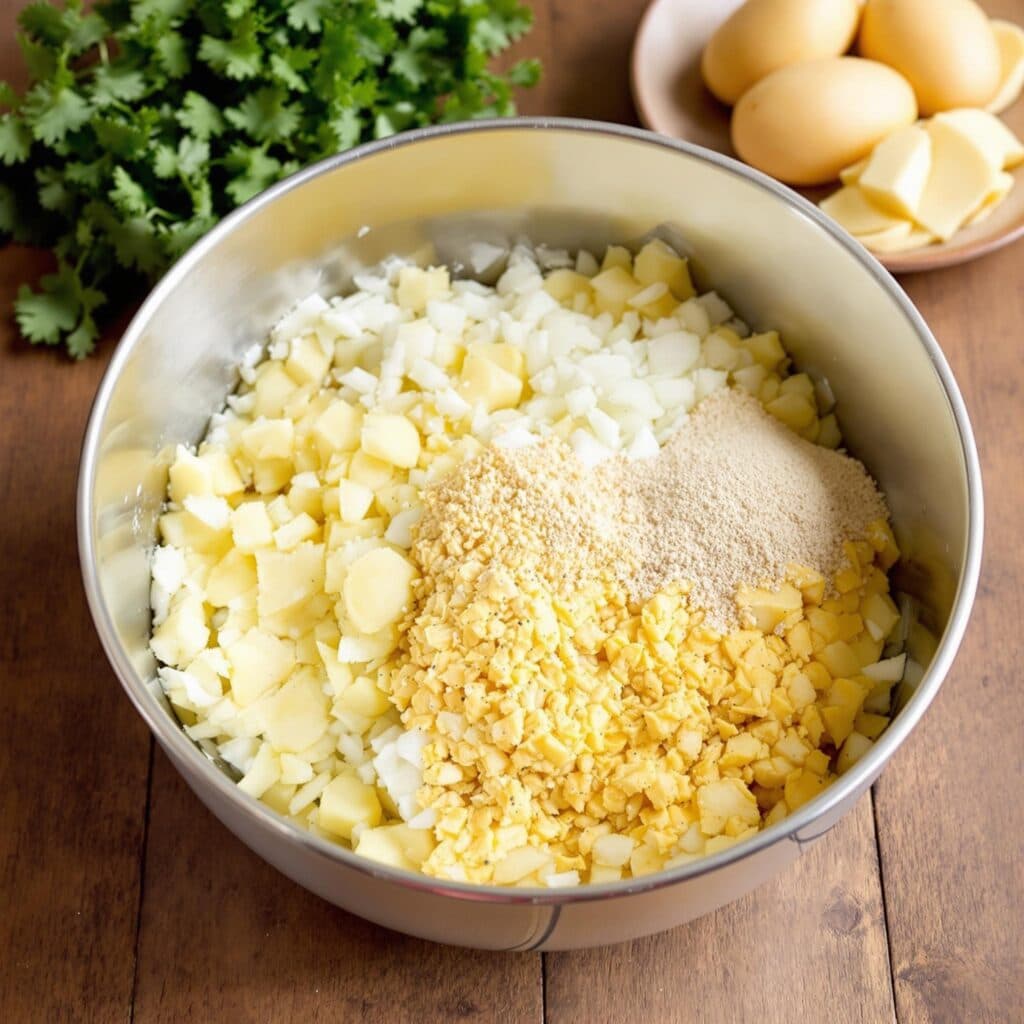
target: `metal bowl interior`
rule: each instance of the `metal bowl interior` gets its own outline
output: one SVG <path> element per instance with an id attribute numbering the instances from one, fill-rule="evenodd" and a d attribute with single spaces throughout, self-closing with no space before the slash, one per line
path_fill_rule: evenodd
<path id="1" fill-rule="evenodd" d="M 301 172 L 247 204 L 197 244 L 157 286 L 127 330 L 97 396 L 83 449 L 78 508 L 81 561 L 86 592 L 105 650 L 130 698 L 191 787 L 231 830 L 284 873 L 333 902 L 392 928 L 440 941 L 498 949 L 565 948 L 624 940 L 691 919 L 737 897 L 769 877 L 836 822 L 870 784 L 934 697 L 959 645 L 972 604 L 981 556 L 982 498 L 977 456 L 963 402 L 936 341 L 898 286 L 876 262 L 796 194 L 726 157 L 640 131 L 588 122 L 526 119 L 435 128 L 366 146 Z M 392 253 L 409 254 L 431 245 L 437 260 L 462 267 L 472 241 L 506 244 L 518 237 L 573 248 L 634 241 L 654 231 L 688 251 L 701 285 L 718 289 L 754 327 L 777 327 L 800 367 L 827 376 L 835 391 L 843 434 L 886 492 L 909 573 L 904 574 L 942 640 L 917 690 L 900 693 L 901 712 L 869 754 L 816 800 L 744 844 L 685 867 L 630 881 L 568 890 L 505 889 L 447 883 L 371 863 L 303 831 L 242 793 L 205 752 L 186 737 L 159 690 L 149 649 L 148 559 L 175 445 L 197 441 L 235 384 L 241 356 L 291 304 L 315 289 L 328 296 L 348 286 L 353 273 Z"/>

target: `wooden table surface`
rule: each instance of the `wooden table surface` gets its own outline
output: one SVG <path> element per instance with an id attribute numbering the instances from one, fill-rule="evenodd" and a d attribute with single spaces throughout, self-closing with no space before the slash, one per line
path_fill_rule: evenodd
<path id="1" fill-rule="evenodd" d="M 270 869 L 210 816 L 154 746 L 104 659 L 86 609 L 76 563 L 74 498 L 78 453 L 90 402 L 118 333 L 112 329 L 99 356 L 79 365 L 18 342 L 6 316 L 18 282 L 44 265 L 37 255 L 11 249 L 0 253 L 0 693 L 0 1020 L 8 1022 L 306 1021 L 697 1022 L 1024 1022 L 1024 834 L 1021 636 L 1024 613 L 1024 551 L 1020 527 L 1024 496 L 1024 243 L 972 264 L 902 282 L 931 325 L 953 366 L 974 419 L 987 485 L 987 538 L 982 582 L 967 639 L 938 700 L 872 791 L 840 825 L 775 882 L 707 918 L 665 934 L 614 947 L 572 953 L 495 955 L 437 946 L 382 930 L 323 903 Z M 522 111 L 634 121 L 627 85 L 628 49 L 644 0 L 536 0 L 537 28 L 523 50 L 543 57 L 548 77 L 522 104 Z M 12 20 L 18 2 L 0 2 L 0 72 L 15 68 Z"/>

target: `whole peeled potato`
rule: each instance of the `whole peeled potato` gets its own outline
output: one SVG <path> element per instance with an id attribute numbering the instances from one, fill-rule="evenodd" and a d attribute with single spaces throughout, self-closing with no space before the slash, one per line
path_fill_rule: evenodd
<path id="1" fill-rule="evenodd" d="M 778 68 L 800 61 L 840 55 L 848 49 L 856 33 L 860 10 L 859 0 L 748 0 L 718 28 L 703 52 L 701 70 L 706 85 L 719 100 L 732 105 L 756 82 Z"/>
<path id="2" fill-rule="evenodd" d="M 889 133 L 916 120 L 918 109 L 912 87 L 900 74 L 884 64 L 853 57 L 835 57 L 791 65 L 773 72 L 747 91 L 734 109 L 732 120 L 732 143 L 739 156 L 749 164 L 789 184 L 804 186 L 822 184 L 835 180 L 841 170 L 863 158 Z"/>
<path id="3" fill-rule="evenodd" d="M 1000 84 L 1001 58 L 995 34 L 985 13 L 973 0 L 867 0 L 862 18 L 858 44 L 862 56 L 888 64 L 902 73 L 914 88 L 922 116 L 960 107 L 985 107 L 995 96 Z"/>

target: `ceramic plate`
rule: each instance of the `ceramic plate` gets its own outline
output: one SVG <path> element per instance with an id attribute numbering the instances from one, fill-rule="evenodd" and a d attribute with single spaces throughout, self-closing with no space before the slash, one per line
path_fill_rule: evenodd
<path id="1" fill-rule="evenodd" d="M 703 85 L 699 68 L 702 50 L 718 25 L 742 4 L 743 0 L 653 0 L 645 13 L 634 42 L 631 77 L 634 100 L 642 123 L 652 130 L 734 156 L 729 137 L 729 108 L 716 101 Z M 1024 166 L 1015 170 L 1016 185 L 1006 200 L 984 222 L 961 231 L 949 242 L 903 253 L 877 254 L 882 263 L 894 273 L 920 271 L 955 265 L 984 255 L 1024 236 Z M 993 16 L 1021 22 L 1020 0 L 986 0 L 982 5 Z M 1018 137 L 1024 138 L 1024 98 L 1001 115 Z M 803 190 L 808 198 L 818 202 L 829 189 Z"/>

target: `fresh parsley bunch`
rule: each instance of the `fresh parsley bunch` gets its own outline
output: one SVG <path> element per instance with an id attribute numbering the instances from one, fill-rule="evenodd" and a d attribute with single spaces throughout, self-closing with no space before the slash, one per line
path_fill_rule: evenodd
<path id="1" fill-rule="evenodd" d="M 24 97 L 0 82 L 0 239 L 53 249 L 58 270 L 42 278 L 38 291 L 22 284 L 14 307 L 22 335 L 32 343 L 63 344 L 76 359 L 93 350 L 98 331 L 95 318 L 106 306 L 153 279 L 224 214 L 300 166 L 368 140 L 434 122 L 513 114 L 512 87 L 534 84 L 540 71 L 535 61 L 519 62 L 505 76 L 488 71 L 488 61 L 530 28 L 532 12 L 517 0 L 111 0 L 86 13 L 79 0 L 69 0 L 65 8 L 34 1 L 21 12 L 19 41 L 31 82 Z"/>

